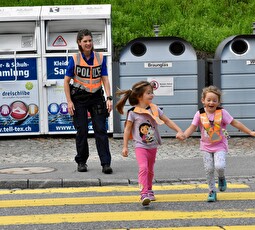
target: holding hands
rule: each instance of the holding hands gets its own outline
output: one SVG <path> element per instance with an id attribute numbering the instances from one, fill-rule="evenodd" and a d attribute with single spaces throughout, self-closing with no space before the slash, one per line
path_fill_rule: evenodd
<path id="1" fill-rule="evenodd" d="M 251 131 L 250 134 L 251 136 L 255 137 L 255 131 Z"/>
<path id="2" fill-rule="evenodd" d="M 178 133 L 177 131 L 176 137 L 177 139 L 182 141 L 186 139 L 186 137 L 184 133 L 182 132 L 184 131 L 179 131 Z"/>

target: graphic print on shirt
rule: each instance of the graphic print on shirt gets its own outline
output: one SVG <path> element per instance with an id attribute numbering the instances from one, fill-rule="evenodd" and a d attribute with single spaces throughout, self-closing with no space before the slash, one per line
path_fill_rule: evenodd
<path id="1" fill-rule="evenodd" d="M 154 136 L 154 132 L 155 132 L 152 126 L 149 122 L 148 120 L 146 121 L 149 123 L 142 123 L 139 127 L 139 133 L 143 143 L 150 143 L 154 141 L 155 140 Z"/>

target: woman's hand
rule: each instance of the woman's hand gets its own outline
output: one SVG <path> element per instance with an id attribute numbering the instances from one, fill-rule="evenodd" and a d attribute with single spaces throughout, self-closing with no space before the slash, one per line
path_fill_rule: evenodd
<path id="1" fill-rule="evenodd" d="M 107 100 L 106 102 L 106 106 L 109 114 L 112 110 L 113 106 L 112 100 Z"/>
<path id="2" fill-rule="evenodd" d="M 69 101 L 68 104 L 68 111 L 71 117 L 72 116 L 74 115 L 74 111 L 75 109 L 74 105 L 72 101 Z"/>

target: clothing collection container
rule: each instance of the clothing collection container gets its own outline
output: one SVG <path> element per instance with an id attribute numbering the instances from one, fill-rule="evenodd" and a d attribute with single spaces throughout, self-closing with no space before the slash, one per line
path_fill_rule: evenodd
<path id="1" fill-rule="evenodd" d="M 0 10 L 0 136 L 29 135 L 34 135 L 41 134 L 43 131 L 41 125 L 43 118 L 41 111 L 43 106 L 42 95 L 41 48 L 40 23 L 40 17 L 41 7 L 2 7 Z"/>
<path id="2" fill-rule="evenodd" d="M 73 54 L 78 52 L 78 46 L 76 42 L 76 37 L 79 30 L 84 29 L 88 29 L 92 32 L 94 45 L 94 50 L 103 53 L 107 60 L 108 73 L 110 84 L 112 84 L 112 49 L 111 26 L 111 5 L 107 4 L 100 5 L 72 5 L 29 7 L 0 7 L 0 91 L 1 95 L 0 104 L 0 135 L 22 135 L 57 134 L 69 134 L 76 133 L 68 112 L 63 83 L 68 60 Z M 113 118 L 111 114 L 107 121 L 107 128 L 109 133 L 113 132 Z M 89 126 L 89 132 L 93 134 L 92 124 L 90 121 Z"/>
<path id="3" fill-rule="evenodd" d="M 64 93 L 63 79 L 65 74 L 65 70 L 67 66 L 69 57 L 78 52 L 78 46 L 76 42 L 77 32 L 82 29 L 88 29 L 92 32 L 94 45 L 94 50 L 102 52 L 107 58 L 109 81 L 112 82 L 111 63 L 112 63 L 111 24 L 111 5 L 63 5 L 61 6 L 42 6 L 41 19 L 42 49 L 42 69 L 43 75 L 44 97 L 45 104 L 44 111 L 44 116 L 46 120 L 44 129 L 46 133 L 52 134 L 61 133 L 71 133 L 75 131 L 72 120 L 67 111 L 67 105 Z M 112 117 L 109 117 L 107 126 L 109 132 L 112 132 L 113 127 L 112 122 Z M 89 133 L 93 132 L 92 123 L 90 120 L 89 127 Z"/>

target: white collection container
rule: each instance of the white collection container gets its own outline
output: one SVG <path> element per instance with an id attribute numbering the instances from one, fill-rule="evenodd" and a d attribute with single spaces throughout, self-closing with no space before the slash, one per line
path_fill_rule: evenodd
<path id="1" fill-rule="evenodd" d="M 71 118 L 68 113 L 66 100 L 64 92 L 63 81 L 68 63 L 68 58 L 78 51 L 78 47 L 76 41 L 76 37 L 79 30 L 87 28 L 93 33 L 94 49 L 103 53 L 107 58 L 107 65 L 110 84 L 112 85 L 112 49 L 111 26 L 111 5 L 107 4 L 105 5 L 73 5 L 30 7 L 0 7 L 0 136 L 15 135 L 65 134 L 76 133 Z M 108 119 L 107 123 L 108 133 L 113 132 L 113 119 L 112 115 Z M 93 133 L 92 125 L 90 122 L 89 127 L 89 132 Z"/>
<path id="2" fill-rule="evenodd" d="M 0 136 L 15 135 L 31 135 L 40 134 L 42 131 L 40 125 L 42 118 L 41 110 L 42 106 L 41 95 L 42 95 L 41 72 L 41 59 L 40 22 L 39 24 L 41 7 L 4 7 L 0 9 Z"/>
<path id="3" fill-rule="evenodd" d="M 42 61 L 43 83 L 44 87 L 43 92 L 44 102 L 44 116 L 45 120 L 43 129 L 45 133 L 55 134 L 62 133 L 71 133 L 75 131 L 71 118 L 67 112 L 67 105 L 64 92 L 63 80 L 69 57 L 78 52 L 78 46 L 76 42 L 76 37 L 79 30 L 84 29 L 88 29 L 93 33 L 94 47 L 95 51 L 101 51 L 107 57 L 108 71 L 110 83 L 112 82 L 112 63 L 111 24 L 111 5 L 67 5 L 63 6 L 42 6 L 41 19 L 42 49 Z M 109 117 L 107 126 L 110 133 L 113 130 L 112 117 Z M 93 132 L 91 121 L 89 124 L 89 133 Z"/>

